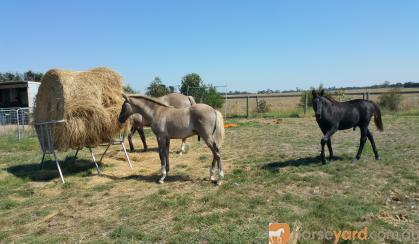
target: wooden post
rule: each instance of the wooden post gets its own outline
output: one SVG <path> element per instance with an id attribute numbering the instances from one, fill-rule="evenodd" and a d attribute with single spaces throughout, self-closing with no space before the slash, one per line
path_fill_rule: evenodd
<path id="1" fill-rule="evenodd" d="M 256 110 L 259 114 L 259 100 L 257 95 L 256 98 Z"/>
<path id="2" fill-rule="evenodd" d="M 308 94 L 306 91 L 305 95 L 304 110 L 304 114 L 305 116 L 307 112 L 308 98 Z"/>
<path id="3" fill-rule="evenodd" d="M 365 93 L 361 94 L 363 95 L 363 98 L 361 99 L 365 100 L 365 96 L 366 98 Z"/>
<path id="4" fill-rule="evenodd" d="M 246 103 L 247 112 L 247 116 L 245 117 L 249 118 L 250 115 L 249 110 L 249 96 L 247 96 Z"/>
<path id="5" fill-rule="evenodd" d="M 369 100 L 369 91 L 367 91 L 366 96 L 366 100 Z"/>

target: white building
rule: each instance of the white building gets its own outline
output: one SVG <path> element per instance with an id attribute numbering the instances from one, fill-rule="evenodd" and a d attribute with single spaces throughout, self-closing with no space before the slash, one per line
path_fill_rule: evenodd
<path id="1" fill-rule="evenodd" d="M 35 97 L 38 91 L 39 85 L 40 87 L 40 82 L 28 81 L 7 81 L 3 82 L 0 82 L 0 108 L 26 107 L 34 108 Z"/>

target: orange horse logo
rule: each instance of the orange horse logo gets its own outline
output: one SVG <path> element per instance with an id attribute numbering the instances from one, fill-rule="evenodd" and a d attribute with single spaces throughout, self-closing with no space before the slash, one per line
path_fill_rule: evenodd
<path id="1" fill-rule="evenodd" d="M 269 226 L 269 244 L 287 244 L 290 238 L 290 228 L 288 224 L 284 223 L 270 223 Z"/>

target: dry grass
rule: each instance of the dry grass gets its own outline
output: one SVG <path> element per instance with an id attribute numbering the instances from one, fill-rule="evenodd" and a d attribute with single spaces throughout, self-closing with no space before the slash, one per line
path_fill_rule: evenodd
<path id="1" fill-rule="evenodd" d="M 175 153 L 180 146 L 180 140 L 173 140 L 171 145 L 170 160 L 171 170 L 165 184 L 156 184 L 160 174 L 160 166 L 154 136 L 148 136 L 149 152 L 130 153 L 134 166 L 133 171 L 128 167 L 123 155 L 116 145 L 102 164 L 103 176 L 97 176 L 91 162 L 79 159 L 75 164 L 63 163 L 64 173 L 68 184 L 62 186 L 52 161 L 45 170 L 39 171 L 36 164 L 39 158 L 34 140 L 22 145 L 0 145 L 1 170 L 0 175 L 0 224 L 1 228 L 0 237 L 6 242 L 137 242 L 203 243 L 266 242 L 268 222 L 286 222 L 300 229 L 292 228 L 301 241 L 303 231 L 346 229 L 356 229 L 366 226 L 372 231 L 394 231 L 417 230 L 419 197 L 417 190 L 419 171 L 416 161 L 419 155 L 418 145 L 419 117 L 400 117 L 384 116 L 385 132 L 379 133 L 372 129 L 383 160 L 375 161 L 369 143 L 365 147 L 362 159 L 358 165 L 352 166 L 349 161 L 355 155 L 359 139 L 359 131 L 338 132 L 333 138 L 335 153 L 338 159 L 326 165 L 321 165 L 318 157 L 321 134 L 312 118 L 234 120 L 238 127 L 226 129 L 226 142 L 221 150 L 226 173 L 226 182 L 220 187 L 214 187 L 208 180 L 211 153 L 205 145 L 194 137 L 188 141 L 190 147 L 188 155 L 180 156 Z M 134 141 L 137 148 L 142 144 L 137 137 Z M 19 157 L 12 154 L 16 150 L 20 151 Z M 81 158 L 90 159 L 85 153 Z"/>
<path id="2" fill-rule="evenodd" d="M 284 97 L 264 98 L 262 94 L 260 94 L 259 100 L 264 99 L 270 107 L 272 112 L 278 112 L 280 113 L 294 111 L 299 107 L 300 99 L 299 95 L 302 93 L 286 93 L 296 95 L 296 97 Z M 241 98 L 239 99 L 229 99 L 225 105 L 223 106 L 227 106 L 227 115 L 229 116 L 246 115 L 246 99 Z M 419 108 L 419 94 L 402 94 L 401 110 L 405 111 Z M 256 114 L 256 100 L 256 98 L 249 99 L 249 109 L 251 114 Z M 387 92 L 391 89 L 384 88 L 379 89 L 368 89 L 369 92 Z M 363 97 L 359 95 L 350 95 L 346 97 L 349 99 L 359 99 Z M 377 102 L 380 95 L 371 95 L 368 97 L 372 100 Z M 419 89 L 413 88 L 405 88 L 400 91 L 418 91 Z M 350 90 L 350 92 L 365 92 L 368 90 L 362 89 L 356 90 Z M 225 107 L 219 110 L 224 111 Z M 310 100 L 308 105 L 310 106 Z"/>
<path id="3" fill-rule="evenodd" d="M 71 148 L 76 148 L 88 145 L 95 146 L 103 142 L 109 141 L 121 129 L 117 119 L 122 102 L 122 77 L 113 71 L 107 68 L 96 68 L 89 71 L 82 72 L 54 69 L 47 72 L 43 77 L 36 99 L 36 106 L 34 110 L 34 122 L 37 123 L 55 120 L 60 120 L 65 119 L 65 125 L 57 127 L 56 132 L 55 143 L 56 147 L 61 151 L 65 151 Z"/>

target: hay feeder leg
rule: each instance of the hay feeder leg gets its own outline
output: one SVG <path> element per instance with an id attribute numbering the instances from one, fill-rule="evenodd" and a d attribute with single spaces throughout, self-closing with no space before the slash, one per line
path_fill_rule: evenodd
<path id="1" fill-rule="evenodd" d="M 124 141 L 121 141 L 121 145 L 126 158 L 131 169 L 133 168 L 129 157 L 127 153 L 126 148 L 123 142 Z"/>
<path id="2" fill-rule="evenodd" d="M 132 164 L 127 152 L 126 148 L 124 144 L 124 140 L 126 136 L 127 132 L 127 128 L 125 126 L 125 129 L 123 133 L 118 136 L 120 137 L 113 139 L 112 140 L 112 141 L 107 144 L 101 144 L 101 146 L 107 146 L 99 161 L 101 163 L 104 157 L 111 145 L 121 145 L 122 149 L 121 149 L 123 152 L 130 168 L 133 169 Z"/>
<path id="3" fill-rule="evenodd" d="M 47 154 L 53 154 L 60 177 L 63 184 L 65 183 L 64 179 L 57 155 L 56 154 L 56 149 L 54 146 L 54 134 L 55 126 L 58 124 L 66 122 L 64 120 L 60 120 L 58 121 L 50 121 L 42 123 L 39 123 L 35 124 L 35 128 L 41 147 L 43 154 L 40 167 L 42 169 L 46 153 Z"/>
<path id="4" fill-rule="evenodd" d="M 112 142 L 108 144 L 103 154 L 102 154 L 100 159 L 99 162 L 102 162 L 103 159 L 108 150 L 112 144 Z"/>
<path id="5" fill-rule="evenodd" d="M 53 151 L 53 155 L 56 163 L 57 168 L 59 172 L 61 180 L 63 184 L 65 183 L 61 168 L 60 167 L 58 159 L 55 151 Z"/>
<path id="6" fill-rule="evenodd" d="M 92 147 L 88 147 L 89 150 L 92 157 L 94 163 L 96 167 L 98 175 L 102 174 L 101 173 L 100 169 L 96 161 L 95 157 L 91 148 Z"/>
<path id="7" fill-rule="evenodd" d="M 40 165 L 40 169 L 43 169 L 43 164 L 45 157 L 45 150 L 43 153 L 42 159 Z"/>
<path id="8" fill-rule="evenodd" d="M 76 162 L 78 153 L 78 152 L 82 149 L 78 148 L 77 147 L 75 155 L 73 157 L 72 163 L 75 163 Z"/>

